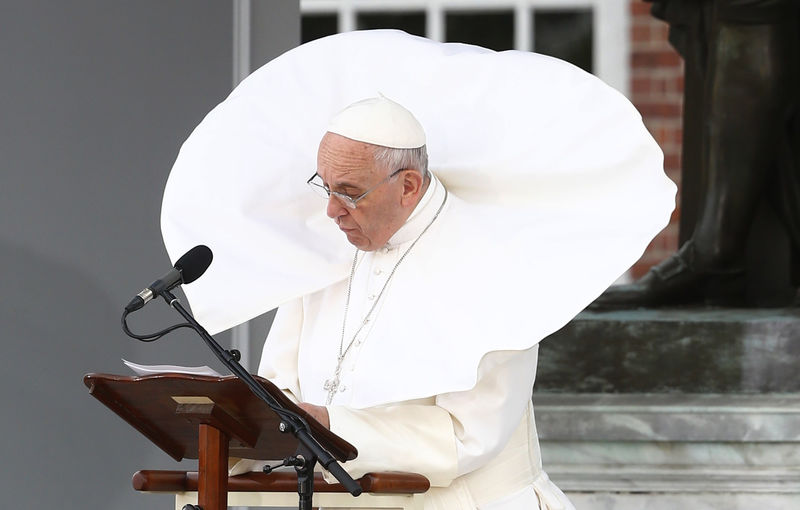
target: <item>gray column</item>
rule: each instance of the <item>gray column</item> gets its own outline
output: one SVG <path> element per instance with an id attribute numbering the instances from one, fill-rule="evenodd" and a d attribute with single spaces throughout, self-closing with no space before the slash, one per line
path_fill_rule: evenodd
<path id="1" fill-rule="evenodd" d="M 102 508 L 107 509 L 170 508 L 168 497 L 136 494 L 131 488 L 130 475 L 140 468 L 190 469 L 194 462 L 176 463 L 87 394 L 81 380 L 86 372 L 125 373 L 120 357 L 146 363 L 209 364 L 219 368 L 201 343 L 191 333 L 174 334 L 154 344 L 141 344 L 125 337 L 118 326 L 121 308 L 133 295 L 170 267 L 158 230 L 161 192 L 181 143 L 206 113 L 230 92 L 233 54 L 232 3 L 214 0 L 58 1 L 14 0 L 0 3 L 0 264 L 0 322 L 3 338 L 0 392 L 4 405 L 0 454 L 4 464 L 0 485 L 8 508 Z M 280 52 L 296 43 L 298 15 L 275 0 L 257 8 L 281 5 L 271 15 L 274 40 L 283 40 Z M 139 331 L 154 330 L 176 321 L 164 304 L 154 302 L 130 322 Z M 230 335 L 222 334 L 219 340 L 228 344 Z"/>

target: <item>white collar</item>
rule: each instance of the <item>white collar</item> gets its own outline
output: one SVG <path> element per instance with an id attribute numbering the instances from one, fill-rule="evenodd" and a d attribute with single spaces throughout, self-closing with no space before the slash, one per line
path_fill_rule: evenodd
<path id="1" fill-rule="evenodd" d="M 419 202 L 406 221 L 390 238 L 385 247 L 390 248 L 394 248 L 410 242 L 419 237 L 422 232 L 435 216 L 444 197 L 444 187 L 434 174 L 429 172 L 431 179 L 428 188 Z"/>

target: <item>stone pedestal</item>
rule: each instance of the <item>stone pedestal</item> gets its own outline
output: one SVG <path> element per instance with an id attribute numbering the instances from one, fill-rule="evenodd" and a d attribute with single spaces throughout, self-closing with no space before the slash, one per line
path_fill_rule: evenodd
<path id="1" fill-rule="evenodd" d="M 792 310 L 679 310 L 584 313 L 542 343 L 534 402 L 546 471 L 581 510 L 608 509 L 800 509 L 800 312 Z"/>
<path id="2" fill-rule="evenodd" d="M 548 392 L 638 393 L 656 392 L 715 393 L 741 393 L 800 392 L 800 309 L 670 309 L 603 312 L 583 312 L 565 327 L 541 342 L 536 390 Z"/>

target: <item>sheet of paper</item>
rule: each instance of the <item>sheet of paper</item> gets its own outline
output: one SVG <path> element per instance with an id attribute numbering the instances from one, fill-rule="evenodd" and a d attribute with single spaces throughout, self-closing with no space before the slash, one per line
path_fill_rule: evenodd
<path id="1" fill-rule="evenodd" d="M 165 373 L 177 373 L 195 375 L 222 377 L 222 374 L 207 366 L 191 367 L 172 365 L 145 365 L 139 364 L 123 359 L 122 360 L 123 363 L 139 376 L 144 376 Z"/>

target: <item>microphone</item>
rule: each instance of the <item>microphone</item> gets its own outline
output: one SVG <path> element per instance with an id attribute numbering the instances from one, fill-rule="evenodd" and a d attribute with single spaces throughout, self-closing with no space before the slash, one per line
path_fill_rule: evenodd
<path id="1" fill-rule="evenodd" d="M 125 307 L 125 312 L 130 313 L 140 309 L 148 302 L 162 293 L 184 283 L 191 283 L 203 275 L 212 262 L 213 253 L 206 245 L 197 245 L 178 259 L 173 268 L 163 276 L 152 283 L 133 298 Z"/>

